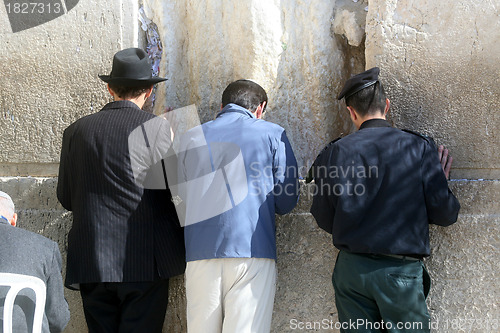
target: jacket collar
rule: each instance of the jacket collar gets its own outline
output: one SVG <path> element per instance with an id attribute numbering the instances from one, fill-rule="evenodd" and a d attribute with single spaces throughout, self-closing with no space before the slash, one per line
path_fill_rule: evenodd
<path id="1" fill-rule="evenodd" d="M 386 121 L 388 120 L 377 118 L 375 119 L 370 119 L 362 123 L 359 129 L 360 130 L 367 128 L 387 127 L 392 127 L 389 122 Z"/>
<path id="2" fill-rule="evenodd" d="M 227 105 L 217 114 L 216 118 L 217 118 L 222 115 L 228 113 L 237 113 L 242 114 L 248 116 L 252 118 L 255 118 L 255 116 L 248 110 L 238 105 L 231 103 Z"/>
<path id="3" fill-rule="evenodd" d="M 134 108 L 138 110 L 141 110 L 136 104 L 130 101 L 126 100 L 120 100 L 118 101 L 114 101 L 107 104 L 102 108 L 105 109 L 111 109 L 130 108 Z"/>
<path id="4" fill-rule="evenodd" d="M 5 217 L 1 216 L 0 219 L 0 224 L 5 224 L 10 225 L 10 223 Z"/>

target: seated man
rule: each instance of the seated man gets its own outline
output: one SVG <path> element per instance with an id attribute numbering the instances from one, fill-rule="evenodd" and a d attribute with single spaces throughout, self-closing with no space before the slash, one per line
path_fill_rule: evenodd
<path id="1" fill-rule="evenodd" d="M 15 228 L 17 217 L 12 199 L 7 193 L 0 191 L 0 273 L 12 273 L 32 276 L 40 278 L 46 285 L 46 301 L 42 327 L 42 332 L 62 332 L 68 322 L 70 317 L 68 305 L 64 297 L 61 269 L 61 255 L 57 244 L 41 235 L 26 230 Z M 33 292 L 26 289 L 20 292 L 14 303 L 13 326 L 13 332 L 31 332 L 35 301 Z M 9 288 L 1 286 L 0 291 L 0 315 L 3 315 L 4 300 Z"/>

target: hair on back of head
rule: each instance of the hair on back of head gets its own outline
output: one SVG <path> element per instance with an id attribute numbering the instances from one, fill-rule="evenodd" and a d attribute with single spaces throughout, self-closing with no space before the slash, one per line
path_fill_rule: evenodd
<path id="1" fill-rule="evenodd" d="M 380 82 L 376 82 L 376 83 L 348 97 L 345 101 L 347 106 L 353 107 L 360 115 L 365 116 L 369 114 L 374 114 L 378 112 L 382 112 L 383 114 L 386 104 L 386 95 L 383 87 Z"/>
<path id="2" fill-rule="evenodd" d="M 122 99 L 131 99 L 139 97 L 141 95 L 146 92 L 151 88 L 153 84 L 149 83 L 145 85 L 135 86 L 122 86 L 114 84 L 109 83 L 110 88 Z"/>
<path id="3" fill-rule="evenodd" d="M 227 86 L 222 95 L 222 106 L 224 107 L 228 104 L 232 103 L 240 106 L 251 111 L 252 112 L 256 110 L 259 105 L 263 102 L 267 103 L 268 99 L 267 95 L 265 91 L 261 86 L 254 82 L 250 80 L 245 80 L 244 79 L 233 82 Z"/>

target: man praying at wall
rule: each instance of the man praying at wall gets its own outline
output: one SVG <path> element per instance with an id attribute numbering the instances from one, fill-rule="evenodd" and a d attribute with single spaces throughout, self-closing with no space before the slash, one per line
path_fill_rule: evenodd
<path id="1" fill-rule="evenodd" d="M 186 204 L 185 237 L 187 264 L 186 273 L 187 321 L 188 333 L 265 333 L 270 331 L 276 285 L 276 254 L 275 213 L 286 214 L 294 208 L 298 199 L 298 187 L 297 164 L 290 144 L 283 128 L 261 119 L 267 104 L 267 94 L 261 86 L 251 80 L 238 80 L 228 85 L 222 95 L 222 107 L 214 120 L 188 131 L 181 142 L 181 148 L 178 154 L 180 179 L 179 194 Z"/>
<path id="2" fill-rule="evenodd" d="M 115 54 L 110 75 L 100 75 L 114 100 L 97 113 L 79 119 L 65 130 L 62 145 L 57 193 L 58 198 L 64 208 L 73 212 L 73 224 L 68 236 L 66 287 L 80 290 L 86 320 L 90 332 L 161 332 L 168 302 L 169 278 L 183 273 L 185 268 L 183 233 L 179 223 L 163 169 L 151 176 L 147 169 L 154 166 L 162 166 L 163 157 L 170 145 L 170 128 L 166 120 L 141 110 L 154 85 L 167 79 L 153 76 L 147 53 L 139 48 L 128 48 Z"/>
<path id="3" fill-rule="evenodd" d="M 429 236 L 429 224 L 448 226 L 456 221 L 460 206 L 447 184 L 452 160 L 444 146 L 437 148 L 432 139 L 409 131 L 404 131 L 391 127 L 386 118 L 390 103 L 378 78 L 379 68 L 373 68 L 349 79 L 338 97 L 345 100 L 351 119 L 358 131 L 331 143 L 319 154 L 311 170 L 309 179 L 314 179 L 317 187 L 313 200 L 311 211 L 319 226 L 333 236 L 333 243 L 340 251 L 334 268 L 333 281 L 337 309 L 342 332 L 407 332 L 429 332 L 430 317 L 426 305 L 426 299 L 430 286 L 430 279 L 422 260 L 430 255 Z M 343 172 L 331 173 L 332 169 L 346 170 L 353 167 L 359 172 Z M 411 325 L 411 330 L 401 329 Z"/>

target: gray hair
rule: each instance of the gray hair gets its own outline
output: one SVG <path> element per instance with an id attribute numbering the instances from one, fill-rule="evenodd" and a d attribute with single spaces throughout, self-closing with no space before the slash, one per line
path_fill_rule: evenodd
<path id="1" fill-rule="evenodd" d="M 6 193 L 2 191 L 0 191 L 0 211 L 3 215 L 7 215 L 6 218 L 11 219 L 15 212 L 15 207 L 11 197 Z"/>

